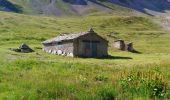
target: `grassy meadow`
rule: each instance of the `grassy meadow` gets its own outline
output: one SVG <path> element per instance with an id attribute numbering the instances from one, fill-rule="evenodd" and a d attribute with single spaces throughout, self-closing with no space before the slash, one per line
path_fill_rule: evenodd
<path id="1" fill-rule="evenodd" d="M 146 100 L 150 99 L 159 100 L 166 100 L 170 99 L 170 86 L 169 88 L 170 80 L 170 32 L 165 31 L 158 25 L 152 22 L 152 18 L 146 17 L 132 17 L 110 16 L 95 16 L 73 17 L 57 17 L 59 18 L 51 17 L 40 17 L 23 15 L 11 13 L 0 12 L 0 100 L 59 100 L 67 100 L 65 99 L 74 100 L 125 100 Z M 76 58 L 66 57 L 50 54 L 43 52 L 41 42 L 47 39 L 54 37 L 63 32 L 78 32 L 87 31 L 89 27 L 93 27 L 98 34 L 109 40 L 109 53 L 110 57 L 101 59 L 93 58 Z M 112 43 L 114 40 L 119 38 L 134 43 L 134 48 L 141 53 L 139 54 L 116 50 L 112 48 Z M 22 43 L 26 43 L 35 50 L 35 52 L 26 54 L 22 53 L 17 53 L 9 50 L 9 48 L 17 48 Z"/>

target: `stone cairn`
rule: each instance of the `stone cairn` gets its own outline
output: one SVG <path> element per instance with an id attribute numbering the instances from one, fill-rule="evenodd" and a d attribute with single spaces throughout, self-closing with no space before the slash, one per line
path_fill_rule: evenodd
<path id="1" fill-rule="evenodd" d="M 10 48 L 10 50 L 17 52 L 25 53 L 29 53 L 34 51 L 34 50 L 30 48 L 27 44 L 23 43 L 19 46 L 20 47 L 16 49 Z"/>

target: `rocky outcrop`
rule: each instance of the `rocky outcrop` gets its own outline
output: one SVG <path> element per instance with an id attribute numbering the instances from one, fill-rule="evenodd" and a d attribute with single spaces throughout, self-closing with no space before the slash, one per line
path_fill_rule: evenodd
<path id="1" fill-rule="evenodd" d="M 34 51 L 34 50 L 30 48 L 27 44 L 23 43 L 19 46 L 20 47 L 16 49 L 14 48 L 10 48 L 10 50 L 17 52 L 25 53 L 29 53 Z"/>

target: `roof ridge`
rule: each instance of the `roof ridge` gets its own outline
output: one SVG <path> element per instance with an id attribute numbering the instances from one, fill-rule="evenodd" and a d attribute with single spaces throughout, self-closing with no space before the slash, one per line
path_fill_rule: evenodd
<path id="1" fill-rule="evenodd" d="M 77 33 L 70 33 L 66 35 L 61 36 L 61 35 L 55 37 L 47 40 L 41 43 L 48 43 L 53 42 L 57 42 L 65 40 L 71 40 L 77 38 L 86 34 L 89 34 L 89 32 L 81 32 Z"/>

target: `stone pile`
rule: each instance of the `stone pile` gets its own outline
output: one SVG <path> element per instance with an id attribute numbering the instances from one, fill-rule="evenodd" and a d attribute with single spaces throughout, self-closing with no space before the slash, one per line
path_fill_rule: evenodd
<path id="1" fill-rule="evenodd" d="M 17 52 L 25 53 L 29 53 L 34 51 L 34 50 L 30 48 L 27 44 L 23 43 L 18 47 L 20 48 L 15 49 L 11 48 L 10 50 Z"/>

